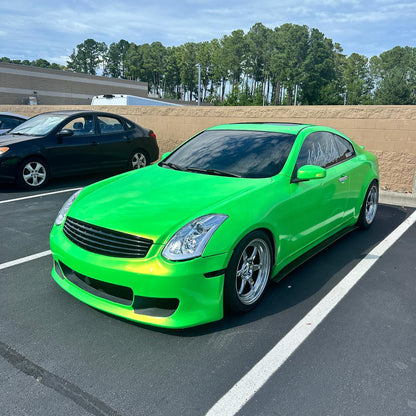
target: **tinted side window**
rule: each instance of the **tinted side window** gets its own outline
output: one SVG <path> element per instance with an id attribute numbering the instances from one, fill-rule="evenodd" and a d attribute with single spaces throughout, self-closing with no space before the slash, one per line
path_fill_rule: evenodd
<path id="1" fill-rule="evenodd" d="M 98 116 L 99 126 L 100 124 L 100 129 L 102 134 L 107 134 L 111 133 L 124 131 L 124 129 L 123 125 L 120 120 L 116 118 L 105 116 Z"/>
<path id="2" fill-rule="evenodd" d="M 351 143 L 345 139 L 339 136 L 334 134 L 333 136 L 335 140 L 339 150 L 339 152 L 340 158 L 339 156 L 338 162 L 343 162 L 341 161 L 347 160 L 355 156 L 355 151 Z"/>
<path id="3" fill-rule="evenodd" d="M 327 168 L 337 163 L 340 157 L 340 153 L 336 142 L 332 134 L 327 132 L 313 132 L 305 140 L 299 153 L 296 168 L 297 169 L 305 165 L 315 165 Z"/>
<path id="4" fill-rule="evenodd" d="M 8 116 L 0 116 L 0 128 L 3 129 L 12 129 L 22 123 L 25 120 L 20 120 L 20 119 Z"/>
<path id="5" fill-rule="evenodd" d="M 62 129 L 68 129 L 73 131 L 74 136 L 95 135 L 95 125 L 93 115 L 85 115 L 87 116 L 78 117 L 68 122 Z"/>
<path id="6" fill-rule="evenodd" d="M 126 124 L 127 129 L 132 130 L 130 129 L 134 129 L 134 124 L 128 120 L 124 120 L 125 122 L 125 126 Z"/>

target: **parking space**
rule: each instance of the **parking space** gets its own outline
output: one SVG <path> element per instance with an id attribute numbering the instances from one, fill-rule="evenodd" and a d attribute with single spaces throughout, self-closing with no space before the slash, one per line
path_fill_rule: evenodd
<path id="1" fill-rule="evenodd" d="M 47 255 L 3 268 L 6 263 L 49 250 L 48 236 L 57 212 L 74 190 L 100 178 L 80 178 L 56 181 L 37 194 L 22 192 L 12 186 L 5 186 L 0 193 L 0 317 L 0 407 L 4 415 L 28 414 L 33 415 L 204 415 L 272 349 L 369 253 L 407 218 L 415 210 L 381 204 L 376 221 L 370 230 L 352 232 L 293 272 L 278 284 L 271 284 L 263 301 L 255 311 L 241 316 L 228 316 L 220 322 L 180 331 L 164 330 L 138 325 L 92 309 L 60 289 L 50 276 L 51 256 Z M 415 225 L 411 226 L 403 235 L 374 265 L 291 356 L 237 413 L 243 415 L 411 415 L 416 414 L 416 305 L 416 264 L 414 259 Z"/>
<path id="2" fill-rule="evenodd" d="M 324 322 L 258 394 L 239 414 L 244 415 L 310 415 L 414 415 L 416 411 L 416 314 L 415 289 L 416 263 L 409 254 L 413 251 L 416 238 L 416 229 L 414 225 L 374 266 Z"/>

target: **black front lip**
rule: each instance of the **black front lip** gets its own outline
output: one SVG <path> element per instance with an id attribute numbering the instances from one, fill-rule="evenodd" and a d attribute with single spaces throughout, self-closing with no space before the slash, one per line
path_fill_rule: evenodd
<path id="1" fill-rule="evenodd" d="M 54 269 L 58 276 L 63 280 L 67 280 L 82 290 L 97 297 L 125 306 L 131 306 L 136 314 L 162 318 L 167 318 L 175 313 L 179 305 L 179 299 L 175 298 L 156 298 L 139 296 L 134 294 L 132 289 L 128 287 L 105 282 L 80 274 L 70 268 L 60 261 L 54 261 Z"/>

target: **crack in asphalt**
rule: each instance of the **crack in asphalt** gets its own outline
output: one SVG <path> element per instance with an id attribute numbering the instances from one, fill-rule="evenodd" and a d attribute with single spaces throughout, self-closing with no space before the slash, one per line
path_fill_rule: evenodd
<path id="1" fill-rule="evenodd" d="M 17 369 L 27 375 L 32 377 L 45 386 L 54 390 L 72 401 L 90 413 L 95 416 L 122 416 L 102 401 L 80 389 L 79 387 L 35 364 L 13 349 L 0 341 L 0 356 L 2 357 Z"/>

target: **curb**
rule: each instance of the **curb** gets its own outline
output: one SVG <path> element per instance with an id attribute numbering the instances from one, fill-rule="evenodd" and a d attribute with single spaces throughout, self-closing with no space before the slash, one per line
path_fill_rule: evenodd
<path id="1" fill-rule="evenodd" d="M 416 195 L 411 193 L 404 193 L 389 191 L 385 191 L 381 190 L 379 197 L 379 202 L 385 204 L 402 206 L 403 207 L 412 207 L 416 208 Z"/>

